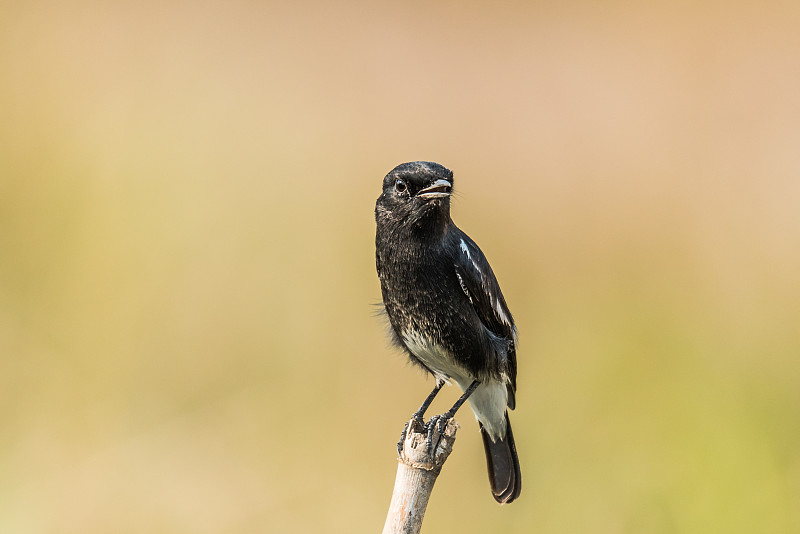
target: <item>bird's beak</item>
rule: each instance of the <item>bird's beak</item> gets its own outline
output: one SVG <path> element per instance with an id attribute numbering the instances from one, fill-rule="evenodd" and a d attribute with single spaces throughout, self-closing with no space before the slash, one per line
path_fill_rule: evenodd
<path id="1" fill-rule="evenodd" d="M 452 183 L 443 179 L 439 179 L 430 186 L 418 192 L 417 196 L 427 199 L 440 198 L 450 196 L 452 189 Z"/>

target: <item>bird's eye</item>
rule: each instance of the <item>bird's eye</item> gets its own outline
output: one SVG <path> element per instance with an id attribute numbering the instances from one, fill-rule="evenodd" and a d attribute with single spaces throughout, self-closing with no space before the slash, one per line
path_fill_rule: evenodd
<path id="1" fill-rule="evenodd" d="M 405 181 L 401 179 L 398 179 L 395 183 L 395 190 L 399 193 L 403 193 L 407 191 L 407 185 Z"/>

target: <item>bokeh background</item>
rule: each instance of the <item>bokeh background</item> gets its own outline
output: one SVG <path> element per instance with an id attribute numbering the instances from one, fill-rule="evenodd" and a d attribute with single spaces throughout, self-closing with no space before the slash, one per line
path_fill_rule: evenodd
<path id="1" fill-rule="evenodd" d="M 423 531 L 470 533 L 800 533 L 800 7 L 797 2 L 405 2 L 27 2 L 0 3 L 0 531 L 6 533 L 123 533 L 377 532 L 383 523 L 395 475 L 395 443 L 403 424 L 432 384 L 388 345 L 376 307 L 380 297 L 373 259 L 373 208 L 383 175 L 400 162 L 423 159 L 441 162 L 456 172 L 454 217 L 490 257 L 520 329 L 518 406 L 512 417 L 523 467 L 524 491 L 518 503 L 499 508 L 490 496 L 480 440 L 469 410 L 458 415 L 463 429 L 433 495 Z M 450 388 L 433 409 L 443 411 L 458 395 Z"/>

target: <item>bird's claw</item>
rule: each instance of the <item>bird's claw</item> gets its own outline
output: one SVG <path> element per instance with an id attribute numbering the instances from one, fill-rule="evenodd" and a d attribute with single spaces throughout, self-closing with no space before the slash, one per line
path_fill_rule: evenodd
<path id="1" fill-rule="evenodd" d="M 409 425 L 409 422 L 406 422 L 402 431 L 401 434 L 400 438 L 397 444 L 397 447 L 398 455 L 402 455 L 402 452 L 404 443 L 407 433 Z"/>
<path id="2" fill-rule="evenodd" d="M 426 443 L 427 451 L 429 455 L 433 454 L 438 443 L 447 426 L 447 424 L 454 416 L 448 412 L 434 416 L 425 424 L 426 434 Z"/>
<path id="3" fill-rule="evenodd" d="M 402 455 L 402 452 L 404 447 L 404 443 L 408 433 L 410 424 L 413 421 L 419 427 L 426 428 L 426 425 L 419 413 L 413 413 L 411 420 L 406 422 L 403 429 L 401 433 L 400 439 L 397 444 L 398 455 Z"/>

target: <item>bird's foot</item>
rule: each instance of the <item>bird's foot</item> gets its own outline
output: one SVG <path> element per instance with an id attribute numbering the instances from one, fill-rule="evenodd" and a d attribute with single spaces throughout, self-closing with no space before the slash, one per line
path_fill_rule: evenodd
<path id="1" fill-rule="evenodd" d="M 429 455 L 433 454 L 445 429 L 446 429 L 448 423 L 455 415 L 449 411 L 442 414 L 434 416 L 425 424 L 426 436 L 426 441 L 427 451 Z"/>
<path id="2" fill-rule="evenodd" d="M 406 422 L 403 429 L 401 433 L 400 439 L 397 444 L 398 455 L 402 455 L 403 446 L 407 436 L 410 424 L 411 424 L 412 420 L 418 427 L 425 428 L 426 425 L 419 412 L 415 412 L 412 416 L 411 420 Z"/>

